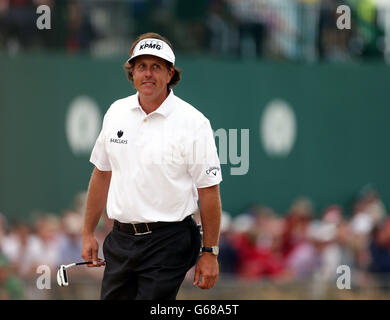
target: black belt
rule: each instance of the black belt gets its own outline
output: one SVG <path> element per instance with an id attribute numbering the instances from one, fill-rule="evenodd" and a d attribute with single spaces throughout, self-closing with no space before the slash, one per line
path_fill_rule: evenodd
<path id="1" fill-rule="evenodd" d="M 191 218 L 191 216 L 187 216 L 183 221 L 173 222 L 162 222 L 140 223 L 135 224 L 131 223 L 122 223 L 116 220 L 114 220 L 114 228 L 117 230 L 133 235 L 143 235 L 152 233 L 152 231 L 165 226 L 178 224 L 183 222 Z"/>

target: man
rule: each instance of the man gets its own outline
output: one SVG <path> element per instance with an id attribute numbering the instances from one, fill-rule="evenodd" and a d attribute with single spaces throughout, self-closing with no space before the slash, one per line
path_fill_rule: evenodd
<path id="1" fill-rule="evenodd" d="M 130 58 L 124 65 L 129 79 L 137 90 L 136 94 L 114 102 L 104 116 L 102 129 L 92 152 L 90 161 L 95 165 L 89 185 L 83 233 L 82 257 L 86 260 L 93 260 L 93 266 L 106 265 L 102 282 L 101 299 L 175 299 L 180 286 L 188 270 L 196 263 L 194 284 L 205 290 L 213 287 L 217 280 L 219 271 L 217 258 L 221 210 L 219 184 L 222 179 L 219 160 L 209 120 L 195 108 L 174 95 L 172 88 L 180 79 L 181 71 L 175 67 L 175 56 L 168 40 L 156 33 L 147 33 L 139 37 L 130 48 Z M 98 244 L 93 232 L 107 203 L 107 215 L 114 220 L 114 227 L 105 240 L 103 246 L 104 261 L 97 257 Z M 201 243 L 200 232 L 191 216 L 197 209 L 198 198 L 203 232 L 203 246 L 199 257 Z"/>

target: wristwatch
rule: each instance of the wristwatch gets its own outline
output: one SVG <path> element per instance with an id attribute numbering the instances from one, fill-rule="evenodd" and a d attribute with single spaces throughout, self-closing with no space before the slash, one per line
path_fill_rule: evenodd
<path id="1" fill-rule="evenodd" d="M 206 252 L 208 252 L 216 256 L 218 256 L 219 252 L 219 247 L 217 246 L 213 246 L 211 247 L 202 247 L 201 249 L 201 253 Z"/>

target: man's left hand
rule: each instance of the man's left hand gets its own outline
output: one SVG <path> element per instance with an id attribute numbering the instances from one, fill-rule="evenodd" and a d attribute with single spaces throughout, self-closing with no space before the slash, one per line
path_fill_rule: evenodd
<path id="1" fill-rule="evenodd" d="M 198 285 L 202 289 L 209 289 L 213 287 L 217 281 L 219 272 L 219 267 L 218 263 L 217 256 L 215 256 L 210 253 L 203 253 L 196 264 L 194 280 L 193 284 L 194 286 Z"/>

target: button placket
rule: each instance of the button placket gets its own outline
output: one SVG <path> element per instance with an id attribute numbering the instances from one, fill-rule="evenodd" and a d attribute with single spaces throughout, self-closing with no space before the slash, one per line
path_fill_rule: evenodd
<path id="1" fill-rule="evenodd" d="M 143 145 L 145 140 L 145 134 L 146 126 L 148 122 L 148 121 L 147 117 L 144 117 L 140 125 L 140 129 L 137 141 L 137 145 Z"/>

